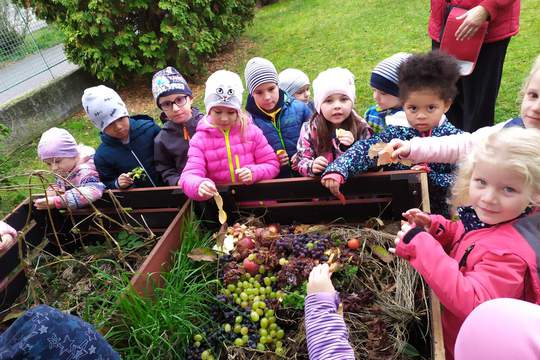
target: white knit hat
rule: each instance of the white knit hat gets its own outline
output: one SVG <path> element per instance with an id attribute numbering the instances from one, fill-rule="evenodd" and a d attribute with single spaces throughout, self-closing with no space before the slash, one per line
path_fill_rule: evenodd
<path id="1" fill-rule="evenodd" d="M 320 114 L 320 107 L 324 100 L 329 96 L 335 94 L 342 94 L 348 96 L 354 104 L 356 97 L 354 80 L 355 82 L 355 77 L 348 69 L 335 67 L 337 68 L 331 68 L 321 72 L 313 82 L 314 104 L 316 111 Z"/>
<path id="2" fill-rule="evenodd" d="M 306 74 L 300 70 L 292 68 L 284 69 L 278 76 L 279 82 L 279 88 L 291 95 L 293 95 L 304 86 L 310 84 L 310 80 Z"/>
<path id="3" fill-rule="evenodd" d="M 85 89 L 82 98 L 82 104 L 89 118 L 100 131 L 102 131 L 113 122 L 118 119 L 129 115 L 128 111 L 126 106 L 118 94 L 114 90 L 103 85 L 97 86 Z"/>
<path id="4" fill-rule="evenodd" d="M 254 57 L 247 62 L 245 69 L 245 79 L 248 90 L 251 95 L 256 87 L 264 83 L 273 83 L 278 84 L 278 74 L 276 69 L 272 62 L 266 59 L 258 57 Z"/>
<path id="5" fill-rule="evenodd" d="M 241 79 L 237 73 L 225 70 L 219 70 L 210 75 L 206 82 L 204 102 L 205 103 L 206 113 L 209 113 L 212 108 L 216 106 L 223 106 L 232 108 L 238 111 L 241 109 L 242 103 L 242 96 L 244 89 Z"/>

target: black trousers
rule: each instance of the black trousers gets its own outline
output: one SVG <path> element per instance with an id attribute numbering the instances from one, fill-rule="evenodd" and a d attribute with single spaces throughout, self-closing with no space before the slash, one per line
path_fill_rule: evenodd
<path id="1" fill-rule="evenodd" d="M 481 127 L 494 125 L 495 115 L 495 106 L 501 81 L 505 57 L 510 38 L 494 42 L 483 44 L 480 51 L 474 71 L 468 76 L 461 77 L 457 84 L 458 93 L 452 105 L 446 115 L 453 125 L 467 132 L 473 132 Z M 438 42 L 432 41 L 432 49 L 438 49 L 440 45 Z"/>

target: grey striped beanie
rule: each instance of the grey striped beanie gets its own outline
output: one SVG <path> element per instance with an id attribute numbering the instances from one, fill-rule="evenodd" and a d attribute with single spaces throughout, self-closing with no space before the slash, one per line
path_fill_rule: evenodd
<path id="1" fill-rule="evenodd" d="M 408 53 L 401 52 L 393 55 L 379 62 L 373 70 L 371 76 L 370 85 L 374 88 L 394 96 L 399 96 L 398 82 L 399 70 L 400 66 L 412 55 Z"/>
<path id="2" fill-rule="evenodd" d="M 276 69 L 272 62 L 266 59 L 258 57 L 254 57 L 247 62 L 245 69 L 245 79 L 248 90 L 252 95 L 256 87 L 264 83 L 273 83 L 278 84 L 278 74 Z"/>

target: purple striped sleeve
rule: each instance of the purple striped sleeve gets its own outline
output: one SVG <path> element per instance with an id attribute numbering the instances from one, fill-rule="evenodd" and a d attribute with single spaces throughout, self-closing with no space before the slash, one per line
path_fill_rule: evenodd
<path id="1" fill-rule="evenodd" d="M 355 360 L 354 352 L 348 341 L 348 331 L 342 316 L 336 313 L 339 303 L 339 297 L 336 291 L 333 293 L 316 293 L 308 295 L 305 300 L 305 323 L 307 338 L 309 356 L 310 360 Z"/>

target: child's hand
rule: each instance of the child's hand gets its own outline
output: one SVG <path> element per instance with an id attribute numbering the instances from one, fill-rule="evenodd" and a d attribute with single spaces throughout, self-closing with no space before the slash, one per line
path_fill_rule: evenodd
<path id="1" fill-rule="evenodd" d="M 336 291 L 335 290 L 331 280 L 331 273 L 329 269 L 329 265 L 325 263 L 315 266 L 310 273 L 309 278 L 307 285 L 307 294 L 326 292 L 332 293 Z"/>
<path id="2" fill-rule="evenodd" d="M 217 190 L 214 183 L 210 181 L 207 180 L 202 182 L 199 186 L 198 191 L 198 195 L 206 200 L 214 196 L 217 192 Z"/>
<path id="3" fill-rule="evenodd" d="M 241 182 L 245 184 L 251 183 L 253 179 L 251 170 L 248 168 L 243 167 L 235 170 L 235 173 L 238 177 Z"/>
<path id="4" fill-rule="evenodd" d="M 328 188 L 333 195 L 339 198 L 341 194 L 340 191 L 340 183 L 334 179 L 330 178 L 323 178 L 322 177 L 321 182 L 324 187 Z"/>
<path id="5" fill-rule="evenodd" d="M 118 186 L 120 189 L 124 189 L 130 187 L 133 183 L 134 182 L 132 178 L 126 173 L 124 173 L 120 175 L 117 180 L 118 184 Z"/>
<path id="6" fill-rule="evenodd" d="M 325 170 L 329 163 L 327 159 L 325 157 L 321 156 L 319 156 L 313 161 L 312 166 L 312 172 L 315 174 L 319 174 L 323 172 Z"/>
<path id="7" fill-rule="evenodd" d="M 54 198 L 52 197 L 46 197 L 48 198 L 43 198 L 35 199 L 34 202 L 34 206 L 39 210 L 44 210 L 50 208 L 54 209 L 55 207 Z"/>
<path id="8" fill-rule="evenodd" d="M 403 238 L 408 231 L 413 227 L 410 223 L 406 222 L 403 222 L 401 228 L 402 229 L 398 232 L 396 237 L 394 241 L 395 245 L 395 247 L 391 248 L 389 248 L 389 252 L 394 253 L 395 255 L 396 249 L 400 241 L 402 241 Z"/>
<path id="9" fill-rule="evenodd" d="M 391 155 L 392 159 L 407 158 L 410 154 L 411 149 L 410 142 L 406 141 L 398 139 L 392 139 L 388 144 L 394 149 L 393 153 Z"/>
<path id="10" fill-rule="evenodd" d="M 4 250 L 5 249 L 10 246 L 10 245 L 14 240 L 17 236 L 17 231 L 3 221 L 0 221 L 0 251 Z"/>
<path id="11" fill-rule="evenodd" d="M 345 146 L 350 146 L 355 141 L 352 132 L 346 130 L 340 129 L 342 130 L 338 133 L 337 138 L 341 144 L 342 144 Z"/>
<path id="12" fill-rule="evenodd" d="M 49 196 L 49 197 L 58 195 L 63 192 L 63 188 L 62 190 L 61 187 L 55 184 L 53 185 L 49 185 L 49 186 L 46 191 L 47 196 Z"/>
<path id="13" fill-rule="evenodd" d="M 289 159 L 288 155 L 286 151 L 282 149 L 281 149 L 276 152 L 279 162 L 280 162 L 280 166 L 288 166 L 289 164 Z"/>
<path id="14" fill-rule="evenodd" d="M 402 213 L 402 216 L 406 219 L 409 224 L 413 225 L 413 224 L 417 226 L 422 227 L 428 231 L 431 225 L 431 219 L 430 215 L 416 208 L 414 208 L 409 210 L 404 213 Z"/>

